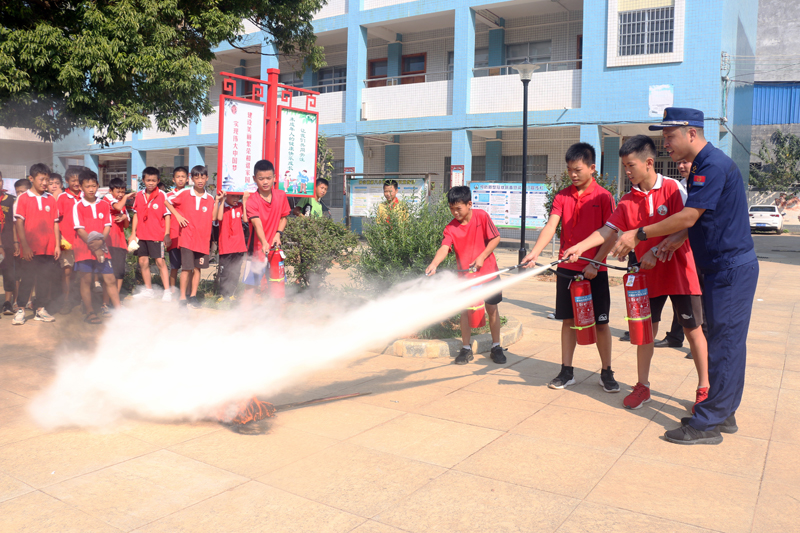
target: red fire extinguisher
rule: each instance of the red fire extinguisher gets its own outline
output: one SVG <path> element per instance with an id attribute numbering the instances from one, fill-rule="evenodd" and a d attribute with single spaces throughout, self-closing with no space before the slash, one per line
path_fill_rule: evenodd
<path id="1" fill-rule="evenodd" d="M 633 269 L 623 277 L 625 291 L 627 314 L 631 343 L 635 345 L 645 345 L 654 342 L 650 303 L 645 274 L 638 272 L 638 269 Z"/>
<path id="2" fill-rule="evenodd" d="M 574 320 L 574 326 L 571 327 L 576 331 L 577 341 L 578 345 L 588 345 L 597 343 L 597 337 L 595 323 L 595 316 L 591 291 L 591 284 L 581 276 L 577 276 L 570 284 L 570 291 Z"/>
<path id="3" fill-rule="evenodd" d="M 269 289 L 271 298 L 285 298 L 285 283 L 286 279 L 284 262 L 285 256 L 284 252 L 276 246 L 271 249 L 268 254 L 269 270 Z"/>
<path id="4" fill-rule="evenodd" d="M 483 327 L 486 323 L 486 317 L 485 304 L 482 300 L 466 308 L 467 309 L 469 324 L 472 329 Z M 469 278 L 475 278 L 480 276 L 477 272 L 471 272 L 466 276 Z M 472 289 L 477 289 L 483 285 L 472 287 Z"/>

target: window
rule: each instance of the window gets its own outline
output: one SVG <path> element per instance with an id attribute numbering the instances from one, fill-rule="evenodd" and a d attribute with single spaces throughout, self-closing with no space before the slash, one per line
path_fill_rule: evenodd
<path id="1" fill-rule="evenodd" d="M 471 176 L 469 177 L 470 181 L 481 182 L 486 180 L 485 172 L 486 158 L 485 156 L 472 156 L 472 165 Z M 451 157 L 445 157 L 444 162 L 444 168 L 445 184 L 448 185 L 451 183 Z"/>
<path id="2" fill-rule="evenodd" d="M 544 183 L 546 178 L 548 159 L 548 155 L 535 155 L 528 156 L 526 181 L 529 183 Z M 521 182 L 522 178 L 522 156 L 502 156 L 502 182 Z"/>
<path id="3" fill-rule="evenodd" d="M 384 59 L 369 60 L 368 65 L 368 79 L 379 79 L 379 81 L 372 81 L 368 82 L 368 87 L 378 87 L 387 85 L 388 67 L 388 61 L 385 57 Z"/>
<path id="4" fill-rule="evenodd" d="M 346 66 L 321 68 L 318 73 L 318 80 L 319 86 L 318 90 L 320 93 L 341 92 L 346 90 L 346 80 L 347 70 Z"/>
<path id="5" fill-rule="evenodd" d="M 104 163 L 102 175 L 102 180 L 101 187 L 107 187 L 112 179 L 117 178 L 121 178 L 126 184 L 128 181 L 127 160 L 109 160 Z"/>
<path id="6" fill-rule="evenodd" d="M 619 13 L 619 56 L 669 53 L 673 52 L 674 26 L 674 7 L 663 7 L 665 8 L 645 9 Z"/>
<path id="7" fill-rule="evenodd" d="M 489 66 L 488 55 L 488 48 L 475 49 L 474 56 L 474 68 L 483 68 Z M 450 51 L 448 54 L 448 62 L 447 69 L 448 73 L 447 80 L 453 80 L 454 64 L 454 52 Z M 490 75 L 488 70 L 477 70 L 473 72 L 473 77 L 482 77 Z"/>
<path id="8" fill-rule="evenodd" d="M 526 59 L 531 63 L 546 63 L 537 72 L 549 71 L 547 63 L 551 62 L 552 41 L 539 41 L 537 42 L 515 44 L 510 44 L 506 46 L 506 64 L 512 65 L 523 63 Z M 512 74 L 517 72 L 512 69 L 505 69 Z"/>
<path id="9" fill-rule="evenodd" d="M 415 54 L 415 55 L 402 56 L 401 69 L 401 75 L 405 77 L 400 79 L 402 84 L 425 83 L 426 61 L 426 54 Z M 418 76 L 408 76 L 413 74 L 421 74 Z"/>
<path id="10" fill-rule="evenodd" d="M 287 72 L 279 75 L 279 83 L 287 86 L 301 88 L 304 86 L 303 80 L 302 76 L 300 76 L 295 72 Z M 302 93 L 298 91 L 293 91 L 293 96 L 300 96 Z"/>

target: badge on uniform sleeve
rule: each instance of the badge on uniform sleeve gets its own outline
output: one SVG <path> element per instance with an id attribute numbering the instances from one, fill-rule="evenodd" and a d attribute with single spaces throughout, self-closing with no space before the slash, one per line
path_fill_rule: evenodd
<path id="1" fill-rule="evenodd" d="M 207 207 L 205 206 L 202 207 L 202 212 L 205 212 L 203 213 L 207 212 Z"/>
<path id="2" fill-rule="evenodd" d="M 706 181 L 706 177 L 704 176 L 695 175 L 693 179 L 693 181 L 692 185 L 695 186 L 704 186 Z"/>
<path id="3" fill-rule="evenodd" d="M 667 205 L 662 205 L 657 208 L 657 211 L 660 216 L 664 216 L 667 214 L 668 210 L 666 206 Z"/>

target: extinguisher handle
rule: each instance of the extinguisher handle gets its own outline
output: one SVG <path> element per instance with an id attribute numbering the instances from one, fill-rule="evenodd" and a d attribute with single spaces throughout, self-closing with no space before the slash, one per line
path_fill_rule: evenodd
<path id="1" fill-rule="evenodd" d="M 622 267 L 608 264 L 603 262 L 588 258 L 584 257 L 579 257 L 579 259 L 590 263 L 596 266 L 600 266 L 613 269 L 624 271 L 628 272 L 628 267 Z"/>

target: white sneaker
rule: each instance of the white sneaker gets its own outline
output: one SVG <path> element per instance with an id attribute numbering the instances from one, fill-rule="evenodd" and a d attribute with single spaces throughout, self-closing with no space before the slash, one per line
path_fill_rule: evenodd
<path id="1" fill-rule="evenodd" d="M 19 308 L 16 312 L 13 319 L 12 320 L 12 325 L 22 325 L 26 322 L 25 313 L 25 309 L 21 308 Z"/>
<path id="2" fill-rule="evenodd" d="M 151 289 L 144 288 L 146 289 L 143 289 L 138 293 L 132 296 L 133 299 L 153 299 L 154 297 L 154 291 L 151 287 Z"/>
<path id="3" fill-rule="evenodd" d="M 97 281 L 95 281 L 94 284 L 93 288 L 93 292 L 98 294 L 103 292 L 103 288 L 101 284 Z"/>
<path id="4" fill-rule="evenodd" d="M 165 290 L 162 296 L 162 301 L 167 302 L 172 302 L 173 298 L 172 294 L 172 290 Z"/>
<path id="5" fill-rule="evenodd" d="M 53 316 L 48 313 L 46 309 L 42 308 L 37 310 L 34 316 L 34 321 L 53 322 L 56 320 Z"/>

